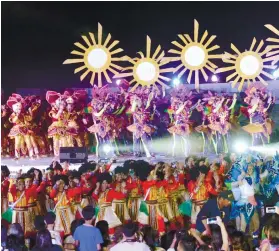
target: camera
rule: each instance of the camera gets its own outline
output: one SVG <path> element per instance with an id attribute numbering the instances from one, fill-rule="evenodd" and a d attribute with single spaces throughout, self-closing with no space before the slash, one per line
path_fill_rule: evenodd
<path id="1" fill-rule="evenodd" d="M 217 218 L 215 217 L 210 217 L 212 218 L 207 218 L 207 224 L 217 224 Z"/>
<path id="2" fill-rule="evenodd" d="M 266 213 L 276 213 L 276 208 L 274 207 L 266 207 Z"/>

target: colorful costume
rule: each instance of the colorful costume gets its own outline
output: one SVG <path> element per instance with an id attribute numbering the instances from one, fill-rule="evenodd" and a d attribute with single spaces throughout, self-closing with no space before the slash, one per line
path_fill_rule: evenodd
<path id="1" fill-rule="evenodd" d="M 203 166 L 201 167 L 194 167 L 198 169 L 195 173 L 194 177 L 192 177 L 192 179 L 188 184 L 188 190 L 193 203 L 192 208 L 191 219 L 191 223 L 194 224 L 196 223 L 197 216 L 203 206 L 209 198 L 210 194 L 215 195 L 215 197 L 218 193 L 217 192 L 212 185 L 212 180 L 208 177 L 206 177 L 207 169 Z"/>
<path id="2" fill-rule="evenodd" d="M 151 115 L 153 114 L 153 110 L 152 101 L 154 97 L 154 93 L 147 90 L 149 89 L 140 88 L 138 87 L 135 93 L 134 92 L 130 98 L 131 106 L 131 111 L 133 118 L 133 124 L 127 127 L 128 130 L 133 133 L 133 151 L 135 156 L 140 156 L 140 144 L 141 142 L 145 153 L 148 158 L 152 156 L 151 136 L 154 131 L 156 127 L 151 124 Z"/>
<path id="3" fill-rule="evenodd" d="M 13 125 L 8 136 L 16 141 L 15 142 L 15 158 L 18 159 L 20 158 L 20 154 L 26 154 L 25 145 L 26 144 L 30 158 L 34 157 L 34 150 L 32 142 L 31 137 L 34 133 L 29 127 L 29 123 L 32 119 L 32 116 L 26 112 L 24 112 L 25 105 L 25 101 L 24 100 L 20 95 L 16 94 L 12 94 L 9 98 L 7 102 L 7 104 L 11 109 L 12 107 L 13 112 L 10 117 L 9 120 Z M 35 153 L 36 154 L 37 154 L 37 150 L 36 148 Z"/>
<path id="4" fill-rule="evenodd" d="M 98 179 L 99 185 L 100 183 L 101 189 L 97 187 L 92 195 L 93 199 L 94 199 L 99 202 L 98 203 L 99 211 L 96 219 L 96 223 L 99 221 L 104 220 L 108 222 L 110 233 L 111 235 L 114 231 L 114 228 L 123 224 L 117 216 L 112 207 L 112 202 L 114 199 L 121 200 L 125 199 L 125 194 L 121 193 L 109 188 L 108 185 L 112 180 L 112 178 L 109 173 L 103 173 L 99 175 Z"/>
<path id="5" fill-rule="evenodd" d="M 192 92 L 191 92 L 182 85 L 172 92 L 171 105 L 171 109 L 173 112 L 173 124 L 168 130 L 173 136 L 172 156 L 175 156 L 175 153 L 177 153 L 177 145 L 179 145 L 179 139 L 181 140 L 181 144 L 183 149 L 183 154 L 186 158 L 190 151 L 189 136 L 192 130 L 192 123 L 189 119 L 191 115 L 191 112 L 197 105 L 192 106 L 192 102 L 191 100 L 192 96 Z"/>
<path id="6" fill-rule="evenodd" d="M 70 234 L 70 227 L 72 222 L 75 218 L 75 216 L 72 212 L 70 205 L 71 198 L 69 192 L 68 194 L 68 190 L 65 189 L 65 185 L 69 184 L 68 183 L 68 179 L 66 176 L 62 175 L 56 175 L 53 180 L 56 184 L 54 186 L 50 194 L 50 197 L 54 200 L 55 204 L 54 213 L 55 211 L 56 217 L 54 228 L 55 231 L 63 232 L 65 235 Z"/>
<path id="7" fill-rule="evenodd" d="M 13 198 L 13 203 L 12 207 L 13 211 L 12 218 L 12 223 L 19 223 L 22 227 L 25 234 L 26 235 L 33 233 L 35 231 L 34 224 L 34 220 L 36 215 L 39 215 L 39 213 L 36 202 L 36 191 L 37 185 L 35 184 L 31 185 L 31 187 L 27 188 L 25 188 L 24 181 L 25 183 L 24 177 L 21 177 L 17 179 L 17 184 L 18 185 L 14 184 L 10 187 L 10 192 Z"/>
<path id="8" fill-rule="evenodd" d="M 67 120 L 67 113 L 65 110 L 66 105 L 65 101 L 65 97 L 63 96 L 59 93 L 52 91 L 48 91 L 46 94 L 46 99 L 48 103 L 52 105 L 52 108 L 49 114 L 49 115 L 52 119 L 52 124 L 49 126 L 48 131 L 48 137 L 53 139 L 53 145 L 54 157 L 59 157 L 60 147 L 65 147 L 69 146 L 68 144 L 67 137 L 68 133 L 67 123 L 66 118 Z M 71 133 L 70 129 L 69 133 Z"/>
<path id="9" fill-rule="evenodd" d="M 272 121 L 268 115 L 268 111 L 271 106 L 275 101 L 275 97 L 273 97 L 271 93 L 267 94 L 266 89 L 261 86 L 257 84 L 252 84 L 245 92 L 247 96 L 244 100 L 248 105 L 247 109 L 250 121 L 250 124 L 242 127 L 245 131 L 251 134 L 252 138 L 252 146 L 257 145 L 263 145 L 269 143 L 271 132 L 272 134 Z"/>
<path id="10" fill-rule="evenodd" d="M 9 117 L 11 114 L 11 109 L 5 104 L 1 106 L 1 156 L 12 157 L 14 154 L 14 145 L 12 141 L 8 136 L 10 130 L 12 126 L 12 125 L 9 121 Z"/>
<path id="11" fill-rule="evenodd" d="M 1 212 L 3 213 L 8 210 L 9 203 L 8 202 L 8 194 L 10 183 L 9 178 L 10 172 L 7 166 L 1 166 Z"/>
<path id="12" fill-rule="evenodd" d="M 113 120 L 110 115 L 109 108 L 110 104 L 107 100 L 109 92 L 107 85 L 101 88 L 95 87 L 93 89 L 93 98 L 91 103 L 92 111 L 93 122 L 94 124 L 87 130 L 95 135 L 97 144 L 96 149 L 96 155 L 102 157 L 114 156 L 114 152 L 112 144 L 113 139 L 112 134 L 113 136 Z"/>

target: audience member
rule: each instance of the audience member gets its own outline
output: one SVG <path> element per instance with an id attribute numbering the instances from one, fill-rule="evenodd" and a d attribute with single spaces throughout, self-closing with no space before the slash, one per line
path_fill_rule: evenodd
<path id="1" fill-rule="evenodd" d="M 103 243 L 103 239 L 100 230 L 92 225 L 95 213 L 95 209 L 91 206 L 87 206 L 82 210 L 82 214 L 84 218 L 85 222 L 84 224 L 76 228 L 76 229 L 74 233 L 75 244 L 79 251 L 94 251 L 101 250 L 101 244 Z"/>

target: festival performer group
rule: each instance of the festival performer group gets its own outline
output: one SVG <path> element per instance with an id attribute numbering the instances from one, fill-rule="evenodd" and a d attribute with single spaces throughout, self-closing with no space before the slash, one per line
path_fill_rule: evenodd
<path id="1" fill-rule="evenodd" d="M 82 218 L 82 208 L 91 205 L 96 208 L 95 223 L 104 219 L 108 223 L 111 236 L 117 227 L 129 221 L 137 222 L 143 226 L 148 225 L 162 234 L 166 231 L 167 224 L 174 230 L 177 224 L 184 225 L 185 216 L 189 218 L 193 228 L 195 227 L 197 218 L 204 204 L 211 198 L 222 195 L 224 191 L 232 191 L 233 197 L 231 208 L 230 219 L 236 222 L 237 229 L 258 236 L 260 227 L 259 218 L 264 216 L 265 212 L 262 208 L 275 205 L 279 200 L 279 181 L 278 177 L 279 163 L 279 156 L 278 151 L 274 157 L 265 159 L 251 151 L 240 156 L 233 155 L 225 155 L 211 163 L 207 159 L 194 156 L 186 158 L 185 163 L 181 162 L 171 164 L 164 162 L 152 164 L 142 160 L 128 160 L 121 166 L 117 166 L 111 173 L 112 162 L 101 164 L 91 162 L 82 164 L 78 170 L 70 170 L 66 164 L 62 166 L 57 162 L 53 162 L 47 170 L 43 172 L 33 167 L 26 173 L 18 172 L 15 179 L 9 179 L 10 172 L 7 166 L 1 166 L 1 201 L 2 219 L 8 220 L 4 212 L 12 211 L 10 221 L 22 225 L 26 237 L 35 231 L 33 222 L 36 215 L 45 215 L 47 211 L 53 211 L 56 215 L 54 230 L 59 232 L 62 236 L 70 233 L 70 228 L 72 220 Z M 10 210 L 8 204 L 10 199 Z"/>
<path id="2" fill-rule="evenodd" d="M 175 157 L 182 145 L 182 156 L 187 157 L 191 151 L 190 136 L 196 134 L 202 137 L 204 153 L 226 153 L 230 151 L 232 127 L 240 127 L 237 120 L 237 114 L 242 114 L 247 117 L 247 125 L 242 128 L 252 136 L 252 145 L 263 145 L 269 143 L 272 131 L 273 123 L 269 115 L 276 98 L 264 88 L 257 84 L 251 84 L 245 93 L 246 97 L 241 101 L 236 94 L 206 92 L 202 93 L 191 91 L 185 85 L 181 85 L 167 92 L 161 88 L 155 88 L 139 87 L 133 91 L 129 91 L 129 84 L 124 80 L 114 88 L 107 85 L 99 88 L 95 86 L 92 90 L 92 100 L 88 105 L 87 94 L 86 90 L 66 90 L 63 94 L 52 91 L 46 92 L 46 100 L 50 106 L 44 105 L 40 97 L 32 96 L 23 97 L 18 94 L 14 94 L 8 98 L 7 104 L 2 105 L 1 109 L 2 123 L 2 156 L 13 156 L 17 161 L 20 157 L 27 156 L 33 159 L 48 155 L 53 153 L 55 157 L 59 156 L 60 147 L 89 146 L 90 134 L 94 140 L 92 144 L 96 145 L 96 156 L 112 157 L 120 154 L 119 145 L 128 145 L 129 139 L 133 147 L 134 156 L 140 156 L 153 157 L 156 151 L 152 143 L 152 139 L 168 135 L 172 137 L 173 141 L 170 155 Z M 192 115 L 195 110 L 201 122 L 194 121 Z M 104 146 L 109 146 L 109 151 L 104 151 Z M 85 113 L 86 107 L 91 113 Z M 236 110 L 236 102 L 240 104 Z"/>

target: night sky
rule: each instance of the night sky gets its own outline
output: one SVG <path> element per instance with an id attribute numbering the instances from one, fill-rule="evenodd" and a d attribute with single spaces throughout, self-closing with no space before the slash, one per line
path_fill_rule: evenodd
<path id="1" fill-rule="evenodd" d="M 88 32 L 96 32 L 98 21 L 102 24 L 104 34 L 111 33 L 113 40 L 120 40 L 119 47 L 123 48 L 126 54 L 134 57 L 136 52 L 145 49 L 146 35 L 151 36 L 153 48 L 159 44 L 166 50 L 174 47 L 170 42 L 177 39 L 177 33 L 193 33 L 193 20 L 197 19 L 200 25 L 200 32 L 209 31 L 209 35 L 218 35 L 214 43 L 221 46 L 220 52 L 229 51 L 231 41 L 241 50 L 249 48 L 254 36 L 258 39 L 265 39 L 273 34 L 263 26 L 269 22 L 279 29 L 279 2 L 171 2 L 1 2 L 2 8 L 2 85 L 6 95 L 18 88 L 47 88 L 51 89 L 59 87 L 63 88 L 76 87 L 90 87 L 89 81 L 90 77 L 86 78 L 82 84 L 79 80 L 79 74 L 73 74 L 74 68 L 78 65 L 61 65 L 64 60 L 71 57 L 70 53 L 75 47 L 74 42 L 83 42 L 81 35 L 88 35 Z"/>

